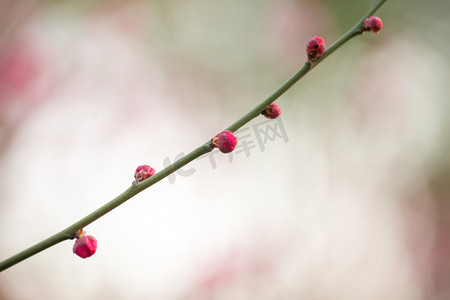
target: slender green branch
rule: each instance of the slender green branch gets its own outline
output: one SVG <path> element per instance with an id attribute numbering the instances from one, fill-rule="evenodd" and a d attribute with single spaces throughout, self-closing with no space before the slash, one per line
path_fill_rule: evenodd
<path id="1" fill-rule="evenodd" d="M 121 194 L 112 200 L 88 215 L 65 229 L 29 248 L 1 262 L 0 263 L 0 271 L 2 271 L 25 259 L 67 239 L 73 239 L 77 231 L 82 228 L 93 222 L 107 213 L 114 209 L 145 189 L 171 174 L 185 165 L 211 150 L 209 143 L 201 146 L 182 158 L 151 177 L 137 184 L 135 182 L 126 190 Z"/>
<path id="2" fill-rule="evenodd" d="M 312 67 L 314 67 L 322 61 L 328 56 L 345 43 L 352 38 L 363 33 L 362 28 L 363 24 L 366 19 L 374 14 L 387 0 L 380 0 L 348 31 L 341 37 L 330 46 L 327 49 L 324 53 L 316 62 Z"/>
<path id="3" fill-rule="evenodd" d="M 311 64 L 308 60 L 301 68 L 280 87 L 266 99 L 253 109 L 226 129 L 233 132 L 240 128 L 251 120 L 257 117 L 266 107 L 277 99 L 289 89 L 307 73 L 328 56 L 352 38 L 363 33 L 362 29 L 365 19 L 377 11 L 387 0 L 380 0 L 348 31 L 334 43 L 330 46 L 327 49 L 317 61 Z"/>
<path id="4" fill-rule="evenodd" d="M 280 97 L 283 94 L 311 69 L 311 62 L 305 62 L 305 64 L 290 78 L 280 87 L 266 99 L 245 115 L 227 128 L 229 130 L 233 132 L 240 128 L 251 120 L 255 118 L 260 115 L 263 110 L 270 104 Z"/>
<path id="5" fill-rule="evenodd" d="M 21 252 L 1 262 L 0 263 L 0 272 L 48 248 L 65 240 L 73 239 L 77 231 L 88 225 L 125 202 L 137 194 L 199 157 L 211 151 L 210 141 L 207 142 L 182 158 L 151 177 L 139 183 L 134 182 L 130 187 L 121 194 L 109 202 L 65 229 Z M 365 19 L 370 16 L 384 4 L 388 0 L 380 0 L 366 14 L 359 22 L 326 50 L 323 55 L 314 63 L 307 62 L 289 79 L 266 99 L 226 129 L 234 132 L 253 119 L 259 116 L 262 111 L 271 103 L 277 99 L 294 85 L 299 80 L 319 63 L 349 40 L 354 37 L 362 33 L 361 29 Z"/>

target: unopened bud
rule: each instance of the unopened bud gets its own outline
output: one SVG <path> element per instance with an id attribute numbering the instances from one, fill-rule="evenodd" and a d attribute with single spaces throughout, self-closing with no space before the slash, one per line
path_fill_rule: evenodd
<path id="1" fill-rule="evenodd" d="M 228 153 L 233 151 L 237 143 L 237 140 L 234 134 L 230 131 L 227 130 L 222 132 L 217 135 L 211 140 L 211 144 L 215 147 L 218 147 L 220 151 L 224 153 Z"/>
<path id="2" fill-rule="evenodd" d="M 377 33 L 382 29 L 383 25 L 382 21 L 379 17 L 375 16 L 371 16 L 365 20 L 363 27 L 363 31 L 370 31 L 376 33 Z"/>
<path id="3" fill-rule="evenodd" d="M 74 253 L 82 258 L 86 258 L 91 256 L 96 253 L 97 245 L 97 240 L 92 236 L 88 235 L 84 235 L 83 231 L 76 233 L 78 237 L 73 247 L 73 251 Z"/>
<path id="4" fill-rule="evenodd" d="M 309 62 L 313 62 L 317 61 L 317 59 L 323 55 L 325 48 L 325 44 L 323 39 L 317 36 L 312 38 L 308 41 L 308 42 L 306 46 L 306 50 Z"/>
<path id="5" fill-rule="evenodd" d="M 137 183 L 138 183 L 152 176 L 156 173 L 154 169 L 148 165 L 142 165 L 138 167 L 137 168 L 134 175 L 135 178 Z"/>
<path id="6" fill-rule="evenodd" d="M 277 118 L 280 114 L 281 116 L 281 110 L 280 106 L 275 103 L 271 103 L 265 110 L 261 112 L 261 114 L 268 118 L 273 119 Z"/>

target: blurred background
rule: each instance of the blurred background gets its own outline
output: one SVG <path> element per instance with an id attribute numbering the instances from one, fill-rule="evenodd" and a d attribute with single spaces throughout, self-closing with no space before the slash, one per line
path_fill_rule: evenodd
<path id="1" fill-rule="evenodd" d="M 450 1 L 388 0 L 377 14 L 385 25 L 378 35 L 367 33 L 348 42 L 278 100 L 283 112 L 277 122 L 258 117 L 238 131 L 239 144 L 231 156 L 216 152 L 196 160 L 83 229 L 98 240 L 97 254 L 84 260 L 72 253 L 73 241 L 65 241 L 0 273 L 0 299 L 408 299 L 450 299 L 450 127 L 448 34 Z M 306 61 L 305 45 L 310 37 L 321 35 L 328 46 L 347 30 L 377 1 L 344 0 L 158 1 L 28 1 L 0 0 L 0 228 L 0 261 L 60 231 L 117 196 L 130 186 L 136 166 L 148 163 L 158 171 L 211 138 L 261 102 L 294 73 Z"/>

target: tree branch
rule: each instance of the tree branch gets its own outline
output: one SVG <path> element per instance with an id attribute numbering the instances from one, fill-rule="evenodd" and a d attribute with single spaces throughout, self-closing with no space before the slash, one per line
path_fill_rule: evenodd
<path id="1" fill-rule="evenodd" d="M 0 272 L 50 247 L 68 239 L 74 239 L 76 232 L 93 222 L 139 193 L 201 156 L 211 151 L 210 140 L 182 158 L 151 177 L 139 183 L 134 182 L 131 186 L 121 194 L 109 202 L 65 229 L 21 252 L 1 262 L 0 263 Z M 316 62 L 312 63 L 308 61 L 291 77 L 266 99 L 226 129 L 234 132 L 253 119 L 259 116 L 264 109 L 287 91 L 306 74 L 335 51 L 352 38 L 362 33 L 362 27 L 365 19 L 370 16 L 382 6 L 388 0 L 380 0 L 346 33 L 328 48 Z"/>

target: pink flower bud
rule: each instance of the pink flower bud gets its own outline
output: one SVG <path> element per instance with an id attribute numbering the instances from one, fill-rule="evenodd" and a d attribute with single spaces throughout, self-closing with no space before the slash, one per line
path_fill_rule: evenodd
<path id="1" fill-rule="evenodd" d="M 373 16 L 371 16 L 364 21 L 363 31 L 370 31 L 376 33 L 377 33 L 382 29 L 383 25 L 382 21 L 379 17 Z"/>
<path id="2" fill-rule="evenodd" d="M 261 114 L 268 118 L 273 119 L 277 118 L 280 114 L 281 116 L 281 109 L 278 104 L 272 103 L 265 109 L 265 110 L 261 112 Z"/>
<path id="3" fill-rule="evenodd" d="M 234 134 L 230 131 L 227 130 L 222 132 L 217 135 L 211 140 L 211 144 L 216 147 L 218 147 L 220 151 L 224 153 L 228 153 L 233 151 L 237 143 L 237 140 Z"/>
<path id="4" fill-rule="evenodd" d="M 148 165 L 142 165 L 138 167 L 137 168 L 134 175 L 135 178 L 138 183 L 154 175 L 155 174 L 155 170 L 151 167 Z"/>
<path id="5" fill-rule="evenodd" d="M 317 36 L 312 38 L 307 42 L 306 49 L 306 50 L 309 62 L 314 62 L 320 57 L 323 55 L 325 48 L 325 44 L 323 39 Z"/>
<path id="6" fill-rule="evenodd" d="M 88 235 L 84 235 L 84 231 L 82 235 L 76 234 L 80 236 L 75 242 L 75 243 L 73 247 L 73 251 L 74 253 L 82 258 L 86 258 L 91 256 L 96 252 L 97 246 L 97 240 L 92 236 Z"/>

